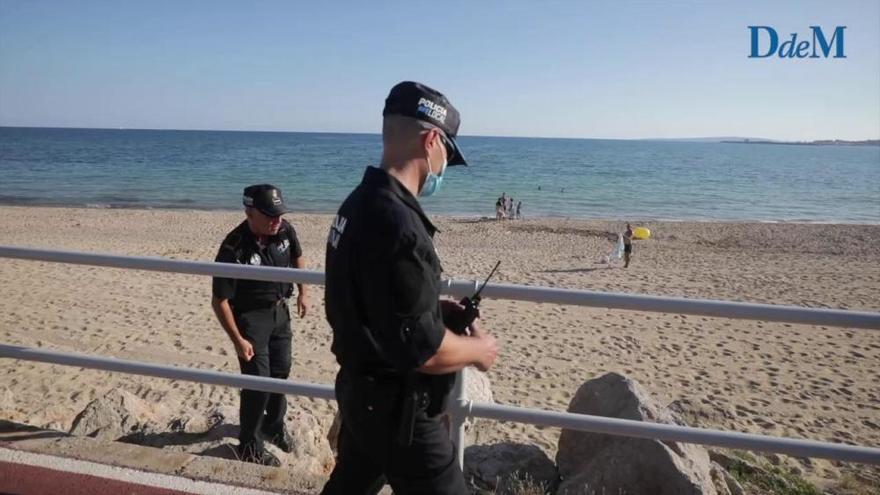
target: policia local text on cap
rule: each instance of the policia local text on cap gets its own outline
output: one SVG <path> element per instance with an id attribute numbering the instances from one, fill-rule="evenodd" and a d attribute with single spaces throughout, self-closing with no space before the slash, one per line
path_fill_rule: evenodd
<path id="1" fill-rule="evenodd" d="M 483 330 L 477 320 L 469 326 L 470 336 L 460 328 L 455 334 L 452 321 L 462 321 L 463 308 L 455 301 L 440 301 L 441 265 L 432 242 L 436 229 L 421 208 L 416 196 L 428 196 L 438 192 L 448 165 L 467 165 L 456 142 L 460 115 L 443 94 L 416 82 L 402 82 L 392 88 L 383 111 L 383 154 L 380 168 L 368 167 L 361 182 L 342 204 L 329 232 L 326 257 L 326 315 L 333 332 L 332 350 L 340 366 L 335 389 L 342 420 L 336 465 L 322 494 L 375 494 L 387 480 L 396 494 L 464 494 L 468 492 L 449 435 L 440 418 L 457 371 L 471 365 L 486 372 L 497 358 L 497 340 Z"/>

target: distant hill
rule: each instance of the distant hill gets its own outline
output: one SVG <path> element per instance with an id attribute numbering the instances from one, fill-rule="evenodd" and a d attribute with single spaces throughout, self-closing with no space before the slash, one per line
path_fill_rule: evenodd
<path id="1" fill-rule="evenodd" d="M 711 143 L 730 142 L 737 141 L 735 142 L 743 141 L 741 142 L 750 141 L 771 141 L 766 139 L 760 138 L 734 137 L 695 137 L 689 138 L 654 138 L 640 139 L 646 141 L 663 141 L 686 142 L 707 142 Z"/>
<path id="2" fill-rule="evenodd" d="M 751 137 L 701 137 L 699 138 L 671 138 L 641 139 L 645 141 L 691 142 L 710 143 L 752 144 L 803 145 L 812 145 L 816 146 L 827 145 L 858 146 L 880 146 L 880 140 L 842 140 L 836 139 L 805 141 L 785 141 Z"/>
<path id="3" fill-rule="evenodd" d="M 880 140 L 859 140 L 855 141 L 845 140 L 824 140 L 802 141 L 776 141 L 766 140 L 744 139 L 721 140 L 722 143 L 741 144 L 758 144 L 789 145 L 832 146 L 880 146 Z"/>

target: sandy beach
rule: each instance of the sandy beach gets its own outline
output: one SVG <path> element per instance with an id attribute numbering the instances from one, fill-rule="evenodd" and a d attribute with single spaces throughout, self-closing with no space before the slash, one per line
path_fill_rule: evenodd
<path id="1" fill-rule="evenodd" d="M 483 326 L 498 337 L 501 350 L 497 364 L 489 373 L 496 402 L 563 411 L 580 383 L 609 371 L 623 372 L 666 401 L 677 401 L 691 425 L 874 446 L 880 445 L 880 332 L 492 300 L 483 301 Z M 636 244 L 631 268 L 602 264 L 624 222 L 549 219 L 509 221 L 439 218 L 436 244 L 448 278 L 483 279 L 496 260 L 503 260 L 495 281 L 528 285 L 876 311 L 880 309 L 880 226 L 802 224 L 633 222 L 651 228 L 654 238 Z M 210 278 L 203 277 L 0 259 L 0 342 L 238 373 L 234 351 L 210 309 Z M 222 237 L 244 217 L 238 212 L 0 207 L 0 244 L 205 261 L 213 260 Z M 238 403 L 238 390 L 0 359 L 0 415 L 2 419 L 65 430 L 89 401 L 119 387 L 177 412 Z M 329 348 L 331 331 L 323 316 L 323 288 L 313 287 L 309 316 L 294 322 L 294 380 L 331 384 L 337 367 Z M 504 440 L 536 444 L 553 457 L 559 430 L 485 421 L 478 434 L 481 444 Z M 323 270 L 325 243 L 331 216 L 290 214 L 312 269 Z M 817 460 L 804 468 L 812 478 L 831 480 L 850 468 Z M 335 406 L 328 402 L 291 399 L 291 406 L 311 409 L 330 424 Z"/>

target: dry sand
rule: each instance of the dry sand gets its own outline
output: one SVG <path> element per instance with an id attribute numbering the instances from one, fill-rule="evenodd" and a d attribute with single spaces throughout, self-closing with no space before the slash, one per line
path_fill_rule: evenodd
<path id="1" fill-rule="evenodd" d="M 580 383 L 609 371 L 621 371 L 667 401 L 678 400 L 692 425 L 874 446 L 880 444 L 880 332 L 493 300 L 483 301 L 484 326 L 498 337 L 502 352 L 490 375 L 496 402 L 563 411 Z M 481 280 L 498 258 L 503 261 L 495 280 L 505 283 L 876 311 L 880 310 L 880 226 L 731 223 L 646 223 L 655 233 L 653 240 L 637 242 L 632 266 L 627 270 L 601 263 L 623 226 L 621 222 L 545 219 L 499 222 L 485 220 L 441 218 L 436 243 L 448 278 Z M 210 278 L 204 277 L 0 259 L 0 342 L 161 363 L 238 372 L 234 351 L 210 310 Z M 244 217 L 238 212 L 218 212 L 0 207 L 0 244 L 205 261 L 213 259 L 222 237 Z M 64 430 L 88 402 L 116 386 L 181 412 L 237 403 L 237 391 L 233 389 L 0 359 L 0 418 Z M 323 316 L 323 289 L 314 287 L 309 316 L 294 322 L 294 379 L 331 384 L 336 368 L 329 346 L 331 332 Z M 559 430 L 506 423 L 482 424 L 480 443 L 508 440 L 537 444 L 553 458 Z M 288 215 L 296 227 L 311 269 L 322 270 L 330 215 Z M 820 460 L 804 467 L 811 476 L 832 479 L 841 473 L 841 465 Z M 335 405 L 322 401 L 291 399 L 292 406 L 309 408 L 330 422 Z M 859 467 L 860 472 L 874 478 L 878 470 Z"/>

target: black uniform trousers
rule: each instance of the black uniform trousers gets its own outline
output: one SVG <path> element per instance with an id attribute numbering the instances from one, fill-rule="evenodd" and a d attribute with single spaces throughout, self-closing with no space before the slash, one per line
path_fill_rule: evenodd
<path id="1" fill-rule="evenodd" d="M 337 376 L 336 393 L 342 418 L 337 448 L 337 463 L 321 495 L 343 495 L 377 494 L 387 480 L 396 495 L 459 495 L 468 493 L 449 432 L 438 416 L 429 417 L 426 413 L 427 399 L 417 404 L 411 445 L 404 445 L 400 440 L 400 422 L 403 387 L 399 380 L 385 381 L 369 376 L 356 376 L 341 370 Z"/>
<path id="2" fill-rule="evenodd" d="M 286 302 L 282 300 L 269 306 L 236 313 L 236 322 L 243 337 L 252 343 L 254 350 L 254 355 L 250 361 L 239 360 L 241 372 L 246 375 L 262 376 L 285 379 L 289 377 L 291 367 L 292 335 L 289 312 Z M 283 432 L 287 404 L 286 395 L 243 389 L 240 396 L 240 448 L 262 450 L 262 438 L 271 438 Z"/>

